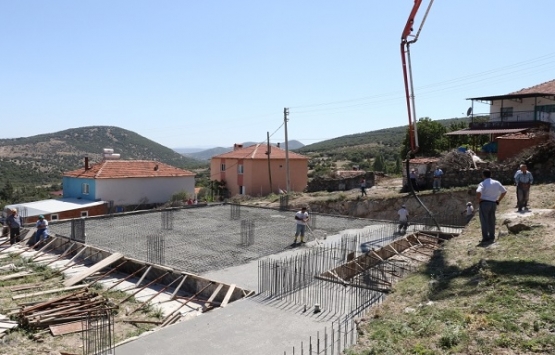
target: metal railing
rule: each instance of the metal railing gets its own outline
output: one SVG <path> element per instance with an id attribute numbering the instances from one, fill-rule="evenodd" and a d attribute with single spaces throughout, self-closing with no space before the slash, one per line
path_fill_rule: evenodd
<path id="1" fill-rule="evenodd" d="M 497 112 L 486 114 L 477 114 L 472 116 L 472 120 L 469 124 L 469 128 L 474 129 L 489 129 L 518 128 L 528 128 L 530 125 L 539 126 L 546 123 L 552 123 L 555 119 L 555 113 L 549 113 L 537 112 L 532 110 L 532 111 Z M 488 121 L 474 121 L 474 117 L 482 117 L 484 116 L 489 116 Z"/>

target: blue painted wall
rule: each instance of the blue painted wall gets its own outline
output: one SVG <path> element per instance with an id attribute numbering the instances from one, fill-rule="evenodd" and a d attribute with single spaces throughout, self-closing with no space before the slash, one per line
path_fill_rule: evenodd
<path id="1" fill-rule="evenodd" d="M 96 200 L 95 181 L 94 179 L 84 178 L 63 177 L 63 197 L 66 198 L 81 198 L 81 199 L 94 201 Z M 89 194 L 83 194 L 82 192 L 82 183 L 89 183 Z"/>

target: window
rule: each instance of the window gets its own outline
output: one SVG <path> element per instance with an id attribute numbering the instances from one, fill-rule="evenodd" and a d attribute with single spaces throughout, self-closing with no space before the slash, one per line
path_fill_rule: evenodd
<path id="1" fill-rule="evenodd" d="M 58 214 L 53 214 L 50 216 L 50 220 L 53 221 L 58 220 L 59 218 Z"/>
<path id="2" fill-rule="evenodd" d="M 224 165 L 222 162 L 221 167 L 221 171 L 225 171 L 226 169 L 225 163 Z"/>
<path id="3" fill-rule="evenodd" d="M 238 166 L 238 174 L 243 174 L 243 166 L 244 165 L 240 164 Z"/>
<path id="4" fill-rule="evenodd" d="M 88 195 L 89 193 L 89 184 L 85 183 L 82 183 L 82 194 Z"/>
<path id="5" fill-rule="evenodd" d="M 88 217 L 88 211 L 81 211 L 80 214 L 81 217 Z"/>
<path id="6" fill-rule="evenodd" d="M 245 195 L 245 186 L 239 186 L 239 194 L 241 195 Z"/>
<path id="7" fill-rule="evenodd" d="M 512 117 L 513 115 L 513 107 L 502 107 L 501 110 L 501 117 L 504 118 Z"/>

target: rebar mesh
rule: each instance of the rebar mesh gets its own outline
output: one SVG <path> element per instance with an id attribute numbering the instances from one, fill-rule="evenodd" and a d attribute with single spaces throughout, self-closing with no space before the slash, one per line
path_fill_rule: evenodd
<path id="1" fill-rule="evenodd" d="M 165 264 L 165 239 L 163 235 L 155 235 L 146 237 L 147 245 L 147 261 L 154 264 L 163 265 Z"/>
<path id="2" fill-rule="evenodd" d="M 230 207 L 230 219 L 233 220 L 237 220 L 241 218 L 241 214 L 240 205 L 235 204 L 231 204 Z"/>
<path id="3" fill-rule="evenodd" d="M 75 219 L 71 220 L 71 239 L 78 242 L 82 243 L 86 243 L 85 223 L 85 219 L 83 218 L 79 218 L 81 219 Z"/>
<path id="4" fill-rule="evenodd" d="M 242 206 L 241 211 L 242 219 L 255 221 L 256 229 L 256 241 L 247 247 L 243 246 L 241 235 L 241 224 L 234 220 L 230 220 L 228 206 L 220 205 L 205 207 L 179 209 L 173 210 L 173 229 L 163 229 L 160 222 L 163 211 L 158 210 L 109 216 L 76 219 L 86 221 L 86 243 L 111 252 L 123 252 L 126 256 L 148 261 L 146 236 L 164 235 L 165 265 L 197 274 L 243 264 L 261 257 L 278 253 L 289 247 L 294 238 L 295 228 L 294 211 L 280 211 L 272 209 Z M 391 222 L 319 214 L 317 229 L 309 228 L 306 237 L 309 242 L 316 239 L 322 240 L 328 236 L 344 233 L 356 233 L 357 230 L 370 228 L 394 228 Z M 51 233 L 67 237 L 72 235 L 71 226 L 73 221 L 53 221 L 49 227 Z M 410 225 L 408 232 L 419 229 L 419 225 Z"/>
<path id="5" fill-rule="evenodd" d="M 147 261 L 147 245 L 144 241 L 146 236 L 163 235 L 165 239 L 165 265 L 198 274 L 205 272 L 243 264 L 255 259 L 280 252 L 289 247 L 294 237 L 295 229 L 294 212 L 242 206 L 241 211 L 242 218 L 254 221 L 256 228 L 256 239 L 253 245 L 244 248 L 241 239 L 241 224 L 234 220 L 230 220 L 228 206 L 217 206 L 181 209 L 173 211 L 173 229 L 164 231 L 159 223 L 161 211 L 152 211 L 86 219 L 87 243 L 112 252 L 122 252 L 127 256 Z M 318 229 L 310 230 L 307 234 L 308 241 L 340 233 L 345 230 L 362 228 L 368 225 L 383 223 L 366 219 L 327 216 L 319 215 Z M 71 221 L 51 222 L 50 232 L 62 236 L 71 236 Z"/>
<path id="6" fill-rule="evenodd" d="M 168 210 L 166 211 L 162 211 L 161 214 L 161 221 L 162 229 L 165 230 L 172 230 L 173 228 L 174 215 L 174 211 L 172 210 Z"/>
<path id="7" fill-rule="evenodd" d="M 245 219 L 247 220 L 241 220 L 241 237 L 242 245 L 246 247 L 254 244 L 255 236 L 255 225 L 254 221 L 250 219 Z"/>
<path id="8" fill-rule="evenodd" d="M 91 312 L 83 322 L 83 331 L 82 335 L 83 345 L 83 355 L 115 355 L 115 342 L 114 317 L 108 309 L 103 311 Z"/>

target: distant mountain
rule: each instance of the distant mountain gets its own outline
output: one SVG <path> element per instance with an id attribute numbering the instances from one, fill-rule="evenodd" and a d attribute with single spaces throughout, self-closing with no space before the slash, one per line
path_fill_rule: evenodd
<path id="1" fill-rule="evenodd" d="M 175 151 L 180 154 L 186 155 L 187 154 L 196 153 L 204 150 L 207 148 L 171 148 Z"/>
<path id="2" fill-rule="evenodd" d="M 213 148 L 197 152 L 184 154 L 186 156 L 203 161 L 210 160 L 214 156 L 228 152 L 233 150 L 233 147 L 225 148 L 221 147 Z M 304 147 L 304 144 L 296 140 L 291 140 L 288 144 L 288 149 L 293 150 L 298 149 Z M 255 142 L 245 142 L 241 144 L 246 147 L 259 143 Z M 278 143 L 282 149 L 286 148 L 284 143 Z"/>
<path id="3" fill-rule="evenodd" d="M 22 138 L 6 139 L 0 139 L 0 187 L 8 180 L 14 186 L 29 184 L 38 185 L 60 184 L 63 172 L 73 170 L 83 166 L 86 155 L 91 163 L 102 160 L 103 148 L 111 148 L 124 159 L 149 160 L 157 160 L 179 168 L 190 169 L 207 167 L 206 163 L 187 157 L 131 131 L 111 126 L 93 126 L 70 129 L 53 133 Z"/>

